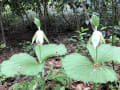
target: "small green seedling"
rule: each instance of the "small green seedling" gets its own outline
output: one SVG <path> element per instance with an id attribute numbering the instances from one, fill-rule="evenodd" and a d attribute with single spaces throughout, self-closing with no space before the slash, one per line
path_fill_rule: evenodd
<path id="1" fill-rule="evenodd" d="M 0 49 L 2 49 L 6 47 L 5 44 L 0 44 Z"/>
<path id="2" fill-rule="evenodd" d="M 119 27 L 120 25 L 120 20 L 118 23 Z"/>

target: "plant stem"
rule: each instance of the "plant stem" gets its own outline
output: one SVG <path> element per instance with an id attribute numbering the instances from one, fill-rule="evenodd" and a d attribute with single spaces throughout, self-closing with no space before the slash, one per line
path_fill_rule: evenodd
<path id="1" fill-rule="evenodd" d="M 97 83 L 94 83 L 93 86 L 93 90 L 97 90 Z"/>
<path id="2" fill-rule="evenodd" d="M 112 46 L 114 43 L 114 0 L 112 0 Z"/>
<path id="3" fill-rule="evenodd" d="M 42 59 L 41 56 L 41 45 L 39 45 L 40 55 L 39 62 L 40 64 Z"/>
<path id="4" fill-rule="evenodd" d="M 45 80 L 42 74 L 42 72 L 40 72 L 40 81 L 41 79 L 40 84 L 41 85 L 40 90 L 45 90 Z"/>
<path id="5" fill-rule="evenodd" d="M 2 16 L 2 4 L 0 7 L 0 24 L 2 35 L 3 41 L 6 48 L 6 42 L 4 29 L 3 25 Z"/>
<path id="6" fill-rule="evenodd" d="M 112 46 L 114 43 L 114 0 L 112 0 Z M 112 60 L 112 66 L 114 70 L 114 62 Z"/>
<path id="7" fill-rule="evenodd" d="M 70 84 L 71 82 L 70 83 L 71 79 L 70 77 L 69 79 L 69 88 L 71 88 Z"/>
<path id="8" fill-rule="evenodd" d="M 98 59 L 97 54 L 97 50 L 98 48 L 96 46 L 96 63 L 97 61 L 97 57 Z"/>

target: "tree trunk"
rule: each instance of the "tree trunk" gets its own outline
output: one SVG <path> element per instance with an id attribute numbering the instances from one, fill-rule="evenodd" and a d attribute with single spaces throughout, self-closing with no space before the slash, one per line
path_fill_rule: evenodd
<path id="1" fill-rule="evenodd" d="M 2 33 L 2 38 L 5 45 L 6 47 L 6 41 L 5 36 L 4 29 L 2 21 L 2 5 L 0 8 L 0 25 Z"/>
<path id="2" fill-rule="evenodd" d="M 39 15 L 39 19 L 41 19 L 41 17 L 43 14 L 42 13 L 41 6 L 40 2 L 41 4 L 41 0 L 38 0 L 36 1 L 37 5 L 37 10 Z"/>

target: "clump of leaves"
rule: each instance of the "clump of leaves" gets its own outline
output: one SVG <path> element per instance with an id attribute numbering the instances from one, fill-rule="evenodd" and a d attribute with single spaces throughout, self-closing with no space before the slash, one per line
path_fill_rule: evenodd
<path id="1" fill-rule="evenodd" d="M 112 42 L 116 43 L 119 43 L 120 41 L 119 36 L 118 38 L 115 34 L 113 37 L 114 37 L 114 41 Z M 112 36 L 111 36 L 107 39 L 106 40 L 111 43 L 112 41 Z"/>
<path id="2" fill-rule="evenodd" d="M 117 82 L 115 83 L 117 84 L 110 83 L 108 86 L 110 90 L 119 90 L 120 88 L 120 81 L 119 81 Z"/>
<path id="3" fill-rule="evenodd" d="M 4 81 L 4 79 L 5 81 L 7 77 L 4 75 L 0 73 L 0 82 Z"/>
<path id="4" fill-rule="evenodd" d="M 33 47 L 31 44 L 30 46 L 31 42 L 30 41 L 26 41 L 24 40 L 18 44 L 21 46 L 22 46 L 22 51 L 27 52 L 31 55 L 33 55 L 34 51 L 33 50 L 32 51 Z"/>
<path id="5" fill-rule="evenodd" d="M 69 83 L 69 79 L 71 82 L 70 78 L 68 78 L 66 74 L 63 74 L 64 70 L 62 69 L 53 69 L 51 74 L 50 70 L 49 72 L 48 70 L 48 74 L 46 79 L 49 80 L 54 80 L 59 81 L 62 85 L 66 85 L 67 83 L 68 81 Z"/>
<path id="6" fill-rule="evenodd" d="M 0 50 L 6 47 L 5 44 L 0 44 Z"/>
<path id="7" fill-rule="evenodd" d="M 36 86 L 35 83 L 36 85 L 36 80 L 34 79 L 30 81 L 25 81 L 18 83 L 14 83 L 16 84 L 12 85 L 12 89 L 15 90 L 27 90 L 25 89 L 29 90 L 30 89 L 35 90 Z"/>

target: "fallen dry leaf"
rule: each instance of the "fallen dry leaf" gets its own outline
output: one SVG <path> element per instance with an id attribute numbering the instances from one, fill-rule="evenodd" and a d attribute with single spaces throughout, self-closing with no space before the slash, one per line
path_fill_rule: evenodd
<path id="1" fill-rule="evenodd" d="M 78 84 L 76 88 L 74 89 L 77 90 L 83 90 L 84 86 L 83 84 Z"/>

